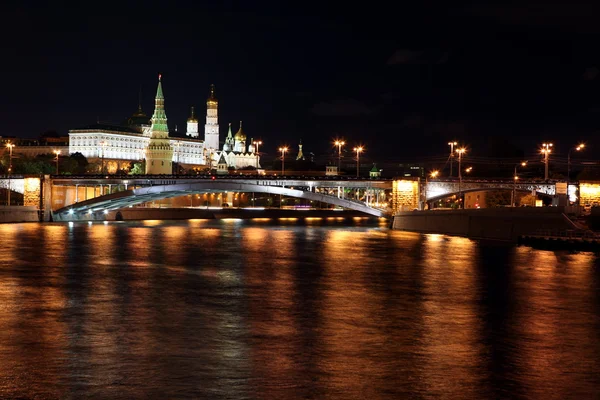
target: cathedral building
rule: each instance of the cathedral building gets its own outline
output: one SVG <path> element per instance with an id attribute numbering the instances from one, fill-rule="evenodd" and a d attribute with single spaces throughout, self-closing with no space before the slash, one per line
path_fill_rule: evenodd
<path id="1" fill-rule="evenodd" d="M 259 155 L 255 152 L 255 148 L 252 138 L 250 144 L 246 147 L 246 136 L 242 129 L 242 121 L 240 121 L 239 131 L 232 137 L 231 123 L 229 123 L 228 135 L 223 146 L 222 151 L 216 153 L 219 161 L 222 155 L 228 166 L 237 169 L 242 169 L 248 167 L 253 167 L 257 169 L 261 168 L 260 164 Z"/>
<path id="2" fill-rule="evenodd" d="M 129 167 L 130 162 L 146 160 L 146 174 L 172 174 L 174 162 L 186 167 L 198 167 L 214 169 L 221 158 L 227 162 L 228 168 L 242 168 L 250 166 L 260 168 L 257 154 L 252 143 L 246 148 L 246 136 L 240 128 L 234 139 L 231 135 L 231 123 L 229 130 L 229 134 L 221 151 L 219 144 L 218 101 L 215 95 L 215 86 L 211 85 L 208 99 L 204 140 L 199 138 L 199 123 L 193 106 L 187 122 L 185 134 L 168 129 L 164 97 L 160 75 L 155 100 L 155 109 L 151 119 L 141 109 L 141 101 L 137 111 L 121 125 L 104 124 L 100 122 L 69 131 L 69 153 L 82 153 L 85 157 L 106 163 L 106 170 L 111 173 Z"/>

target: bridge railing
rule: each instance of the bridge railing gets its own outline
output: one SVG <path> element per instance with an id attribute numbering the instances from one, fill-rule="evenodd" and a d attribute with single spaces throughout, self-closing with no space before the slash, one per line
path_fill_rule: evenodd
<path id="1" fill-rule="evenodd" d="M 213 179 L 225 179 L 229 180 L 234 179 L 246 180 L 251 179 L 270 180 L 274 181 L 281 180 L 295 180 L 340 181 L 392 181 L 394 178 L 380 178 L 374 179 L 363 177 L 325 175 L 321 176 L 287 175 L 278 175 L 234 174 L 228 175 L 208 174 L 190 175 L 186 174 L 176 175 L 126 175 L 86 174 L 84 175 L 50 175 L 54 179 L 118 179 L 124 180 L 147 179 L 182 179 L 191 180 L 204 179 L 208 180 Z"/>

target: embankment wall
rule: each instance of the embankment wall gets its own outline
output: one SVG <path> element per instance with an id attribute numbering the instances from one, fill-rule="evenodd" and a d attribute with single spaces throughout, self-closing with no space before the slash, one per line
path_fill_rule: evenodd
<path id="1" fill-rule="evenodd" d="M 435 233 L 468 237 L 471 238 L 510 241 L 516 241 L 519 236 L 541 230 L 557 230 L 578 229 L 564 213 L 564 207 L 545 207 L 543 208 L 495 208 L 468 210 L 453 210 L 400 212 L 395 215 L 392 225 L 394 229 L 425 233 Z"/>

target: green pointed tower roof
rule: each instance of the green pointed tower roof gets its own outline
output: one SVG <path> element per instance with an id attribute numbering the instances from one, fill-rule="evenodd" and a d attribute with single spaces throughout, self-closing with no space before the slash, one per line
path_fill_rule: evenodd
<path id="1" fill-rule="evenodd" d="M 375 163 L 370 171 L 371 172 L 379 172 L 379 168 L 378 170 L 376 166 Z"/>
<path id="2" fill-rule="evenodd" d="M 168 137 L 169 132 L 167 123 L 167 119 L 164 106 L 164 97 L 162 89 L 161 75 L 159 73 L 159 79 L 155 101 L 155 108 L 154 113 L 151 120 L 152 124 L 152 137 Z"/>
<path id="3" fill-rule="evenodd" d="M 159 80 L 157 90 L 156 99 L 164 99 L 164 95 L 163 94 L 161 80 L 162 76 L 163 75 L 159 74 Z"/>

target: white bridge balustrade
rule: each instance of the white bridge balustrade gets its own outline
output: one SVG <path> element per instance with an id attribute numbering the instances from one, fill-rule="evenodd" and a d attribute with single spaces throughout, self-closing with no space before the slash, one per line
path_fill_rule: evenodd
<path id="1" fill-rule="evenodd" d="M 515 184 L 514 182 L 505 180 L 469 180 L 463 179 L 462 182 L 455 180 L 430 180 L 424 185 L 422 189 L 425 195 L 426 201 L 431 201 L 443 198 L 454 194 L 463 193 L 474 191 L 495 190 L 514 190 L 540 193 L 548 195 L 556 195 L 556 183 L 528 181 L 519 181 Z"/>

